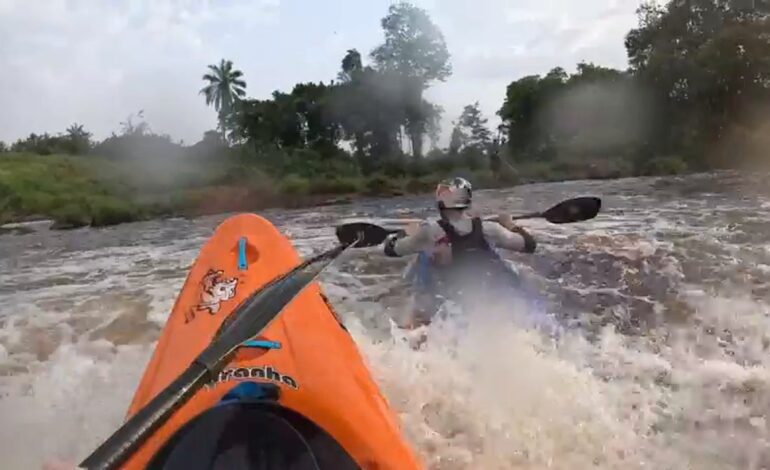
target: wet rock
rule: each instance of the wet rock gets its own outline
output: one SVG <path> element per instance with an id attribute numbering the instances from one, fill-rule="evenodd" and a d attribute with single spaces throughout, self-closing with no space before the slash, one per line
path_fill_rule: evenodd
<path id="1" fill-rule="evenodd" d="M 329 206 L 348 204 L 352 203 L 353 201 L 352 197 L 339 197 L 325 200 L 318 203 L 318 206 L 322 207 Z"/>
<path id="2" fill-rule="evenodd" d="M 692 320 L 696 312 L 695 308 L 686 302 L 676 298 L 670 298 L 665 301 L 664 300 L 665 318 L 667 322 L 675 324 L 681 324 Z"/>
<path id="3" fill-rule="evenodd" d="M 69 317 L 65 322 L 72 330 L 73 334 L 77 337 L 84 335 L 98 326 L 103 323 L 103 319 L 96 316 L 84 315 Z"/>
<path id="4" fill-rule="evenodd" d="M 135 344 L 148 344 L 157 339 L 160 333 L 160 328 L 154 323 L 147 319 L 147 309 L 133 309 L 121 315 L 105 326 L 93 331 L 89 336 L 91 341 L 102 339 L 109 341 L 116 345 Z"/>
<path id="5" fill-rule="evenodd" d="M 23 365 L 17 364 L 0 364 L 0 377 L 4 377 L 20 375 L 28 373 L 29 371 L 28 367 Z"/>
<path id="6" fill-rule="evenodd" d="M 34 233 L 35 230 L 29 227 L 12 227 L 0 226 L 0 235 L 24 235 Z"/>
<path id="7" fill-rule="evenodd" d="M 48 329 L 40 327 L 33 327 L 33 328 L 22 330 L 20 339 L 6 347 L 9 356 L 21 354 L 29 354 L 35 357 L 39 361 L 45 361 L 53 354 L 62 342 L 62 332 L 57 329 Z"/>

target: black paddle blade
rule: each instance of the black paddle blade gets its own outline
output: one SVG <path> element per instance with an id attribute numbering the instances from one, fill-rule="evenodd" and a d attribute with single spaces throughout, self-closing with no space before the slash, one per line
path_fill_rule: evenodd
<path id="1" fill-rule="evenodd" d="M 601 207 L 601 199 L 596 197 L 580 197 L 561 202 L 543 213 L 543 217 L 550 222 L 557 224 L 570 223 L 588 220 L 594 218 L 598 213 Z"/>
<path id="2" fill-rule="evenodd" d="M 383 228 L 373 224 L 362 222 L 357 222 L 341 225 L 336 228 L 336 235 L 341 244 L 348 245 L 355 243 L 354 248 L 377 246 L 384 242 L 387 236 L 396 231 Z M 362 239 L 360 242 L 356 243 L 360 236 Z"/>

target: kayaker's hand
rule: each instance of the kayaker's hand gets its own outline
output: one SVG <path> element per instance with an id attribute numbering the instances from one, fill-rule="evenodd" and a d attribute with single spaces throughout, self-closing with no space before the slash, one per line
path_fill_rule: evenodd
<path id="1" fill-rule="evenodd" d="M 396 232 L 388 234 L 385 239 L 386 242 L 390 240 L 397 240 L 406 236 L 407 236 L 406 231 L 402 229 L 403 230 L 399 230 Z"/>
<path id="2" fill-rule="evenodd" d="M 386 256 L 391 257 L 397 257 L 399 256 L 395 251 L 394 247 L 397 240 L 406 236 L 406 230 L 400 230 L 397 232 L 387 236 L 384 243 L 384 252 Z"/>
<path id="3" fill-rule="evenodd" d="M 514 221 L 512 216 L 509 214 L 499 214 L 497 218 L 498 223 L 507 229 L 511 231 L 517 231 L 519 228 Z"/>
<path id="4" fill-rule="evenodd" d="M 533 253 L 535 250 L 537 245 L 535 239 L 524 229 L 515 223 L 512 216 L 507 214 L 502 214 L 498 216 L 498 223 L 506 229 L 521 236 L 524 240 L 524 246 L 521 251 L 525 253 Z"/>

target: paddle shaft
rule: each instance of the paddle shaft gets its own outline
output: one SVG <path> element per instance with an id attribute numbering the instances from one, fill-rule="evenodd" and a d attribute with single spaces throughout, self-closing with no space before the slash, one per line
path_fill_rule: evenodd
<path id="1" fill-rule="evenodd" d="M 353 244 L 337 246 L 301 264 L 284 275 L 277 278 L 247 298 L 225 321 L 210 344 L 177 379 L 160 392 L 144 407 L 128 420 L 81 463 L 80 467 L 91 470 L 111 470 L 119 467 L 176 411 L 183 406 L 229 362 L 238 347 L 244 342 L 260 334 L 303 289 L 312 283 L 322 271 Z"/>
<path id="2" fill-rule="evenodd" d="M 551 223 L 560 224 L 577 222 L 591 219 L 597 215 L 601 207 L 601 199 L 594 197 L 579 197 L 562 201 L 544 212 L 535 212 L 511 217 L 510 220 L 517 220 L 533 218 L 542 218 Z M 404 230 L 389 229 L 365 222 L 353 222 L 336 227 L 337 238 L 344 243 L 351 243 L 356 239 L 363 236 L 367 241 L 364 246 L 374 246 L 381 243 L 392 234 L 401 232 Z M 500 216 L 495 217 L 485 216 L 484 221 L 494 221 L 507 226 L 508 224 L 501 220 Z M 414 219 L 400 219 L 400 223 L 422 222 Z M 441 215 L 443 219 L 445 215 L 442 211 Z"/>
<path id="3" fill-rule="evenodd" d="M 540 218 L 544 217 L 544 214 L 540 212 L 533 212 L 535 213 L 531 213 L 523 215 L 515 216 L 511 217 L 511 220 L 515 220 L 535 218 Z M 492 217 L 485 218 L 485 220 L 496 221 L 498 220 L 499 216 L 490 216 Z"/>
<path id="4" fill-rule="evenodd" d="M 537 218 L 544 218 L 550 222 L 555 223 L 565 223 L 583 221 L 590 219 L 596 216 L 601 206 L 601 199 L 594 197 L 580 197 L 563 201 L 560 203 L 543 212 L 533 212 L 516 216 L 512 216 L 510 220 L 517 220 Z M 490 215 L 481 217 L 486 221 L 499 221 L 501 215 Z M 421 219 L 399 219 L 404 223 L 410 223 L 421 222 Z M 564 211 L 569 212 L 566 220 L 557 220 L 564 219 Z M 577 210 L 577 214 L 570 213 Z"/>
<path id="5" fill-rule="evenodd" d="M 544 215 L 540 212 L 534 212 L 536 213 L 523 214 L 525 215 L 512 216 L 510 220 L 516 220 L 538 218 L 542 218 Z M 500 215 L 492 215 L 488 216 L 484 216 L 481 218 L 485 221 L 495 222 L 499 220 Z M 401 222 L 406 223 L 418 223 L 424 221 L 421 219 L 397 219 Z M 393 230 L 394 233 L 398 230 Z"/>

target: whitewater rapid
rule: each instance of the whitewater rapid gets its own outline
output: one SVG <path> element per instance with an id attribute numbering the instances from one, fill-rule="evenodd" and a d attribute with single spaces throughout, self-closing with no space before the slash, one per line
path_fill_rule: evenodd
<path id="1" fill-rule="evenodd" d="M 681 178 L 651 178 L 535 185 L 477 193 L 478 209 L 486 213 L 541 210 L 570 196 L 593 195 L 603 198 L 603 212 L 593 221 L 571 225 L 550 225 L 543 221 L 526 222 L 540 243 L 536 254 L 508 256 L 543 302 L 539 308 L 524 299 L 496 299 L 497 308 L 439 319 L 429 327 L 427 344 L 417 352 L 410 347 L 410 337 L 390 321 L 403 313 L 408 299 L 401 276 L 408 260 L 383 258 L 377 249 L 358 251 L 337 262 L 322 278 L 322 285 L 357 341 L 387 397 L 400 416 L 406 433 L 431 469 L 647 468 L 662 469 L 770 469 L 770 434 L 766 417 L 770 406 L 770 176 L 723 173 Z M 34 233 L 0 235 L 0 469 L 37 469 L 47 457 L 61 457 L 79 461 L 120 424 L 168 312 L 200 247 L 226 215 L 189 220 L 176 219 L 55 233 L 38 227 Z M 306 256 L 334 244 L 333 226 L 341 221 L 368 220 L 385 223 L 432 214 L 430 198 L 411 197 L 308 210 L 264 212 Z M 534 307 L 555 315 L 566 329 L 558 339 L 518 327 L 512 316 Z"/>

